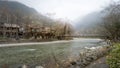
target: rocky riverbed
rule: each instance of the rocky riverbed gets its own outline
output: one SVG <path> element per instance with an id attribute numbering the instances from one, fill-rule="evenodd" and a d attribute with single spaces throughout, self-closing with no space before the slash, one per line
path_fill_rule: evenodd
<path id="1" fill-rule="evenodd" d="M 110 49 L 110 47 L 108 46 L 97 46 L 99 47 L 86 48 L 87 49 L 83 52 L 80 52 L 79 57 L 77 59 L 73 59 L 69 61 L 66 62 L 66 68 L 84 68 L 92 62 L 100 58 L 101 57 L 102 57 L 107 54 Z"/>

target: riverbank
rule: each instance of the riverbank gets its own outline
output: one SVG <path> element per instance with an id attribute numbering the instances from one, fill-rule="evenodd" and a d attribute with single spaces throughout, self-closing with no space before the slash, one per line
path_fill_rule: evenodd
<path id="1" fill-rule="evenodd" d="M 62 39 L 61 40 L 55 39 L 18 39 L 20 40 L 12 39 L 1 39 L 0 37 L 0 44 L 10 44 L 23 43 L 36 43 L 39 42 L 37 43 L 42 42 L 48 42 L 61 41 L 70 41 L 76 39 L 83 39 L 84 41 L 85 38 L 88 39 L 92 39 L 89 37 L 80 37 L 82 38 L 76 38 Z M 100 38 L 92 38 L 93 39 L 99 39 L 100 40 Z M 100 41 L 102 42 L 104 41 L 102 40 Z"/>
<path id="2" fill-rule="evenodd" d="M 23 46 L 36 45 L 47 44 L 60 43 L 64 43 L 78 41 L 82 41 L 80 42 L 85 41 L 87 41 L 91 39 L 91 38 L 79 38 L 75 38 L 72 40 L 48 40 L 50 39 L 46 40 L 47 39 L 43 40 L 29 40 L 31 41 L 26 40 L 16 41 L 10 42 L 12 41 L 6 42 L 2 42 L 0 43 L 0 47 L 4 47 L 13 46 Z M 98 43 L 100 43 L 104 41 L 101 39 L 96 38 L 92 38 L 93 39 L 99 41 Z M 79 40 L 80 39 L 82 40 Z"/>
<path id="3" fill-rule="evenodd" d="M 12 43 L 4 43 L 0 44 L 0 47 L 4 47 L 13 46 L 25 46 L 36 45 L 47 44 L 60 43 L 64 43 L 73 41 L 75 40 L 59 40 L 61 41 L 54 40 L 51 40 L 47 41 L 33 41 L 29 42 L 31 41 L 27 42 L 18 42 L 14 43 L 16 42 Z"/>
<path id="4" fill-rule="evenodd" d="M 34 38 L 28 39 L 17 39 L 5 38 L 0 38 L 0 44 L 4 44 L 17 43 L 25 43 L 38 42 L 47 42 L 54 41 L 67 40 L 73 40 L 73 38 L 66 38 L 62 39 L 50 38 L 46 39 L 48 38 L 44 39 L 32 39 Z"/>
<path id="5" fill-rule="evenodd" d="M 4 44 L 15 43 L 23 43 L 36 42 L 46 42 L 53 41 L 57 41 L 57 39 L 18 39 L 20 40 L 12 39 L 2 39 L 1 41 L 0 39 L 0 44 Z"/>
<path id="6" fill-rule="evenodd" d="M 91 63 L 87 66 L 84 68 L 109 68 L 109 64 L 108 66 L 107 61 L 106 55 L 102 57 L 95 61 Z"/>
<path id="7" fill-rule="evenodd" d="M 91 67 L 92 68 L 96 68 L 98 67 L 94 67 L 94 61 L 98 64 L 100 64 L 96 62 L 99 62 L 96 60 L 101 60 L 99 61 L 104 62 L 106 61 L 102 61 L 106 58 L 103 56 L 106 56 L 111 49 L 111 47 L 107 46 L 101 46 L 99 47 L 87 48 L 85 52 L 80 53 L 80 54 L 79 58 L 75 59 L 71 61 L 69 61 L 69 63 L 66 68 L 87 68 Z M 100 59 L 101 58 L 103 59 Z M 92 65 L 92 63 L 93 63 L 93 64 Z M 100 67 L 99 66 L 99 68 L 100 68 Z M 106 66 L 106 68 L 107 68 L 107 67 Z"/>

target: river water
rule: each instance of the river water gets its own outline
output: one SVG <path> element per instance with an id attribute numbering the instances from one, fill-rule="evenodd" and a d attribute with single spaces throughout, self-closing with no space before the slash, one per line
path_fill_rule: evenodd
<path id="1" fill-rule="evenodd" d="M 56 59 L 61 60 L 65 60 L 71 57 L 75 57 L 80 55 L 78 54 L 86 49 L 84 48 L 92 48 L 90 47 L 94 48 L 95 47 L 107 45 L 106 42 L 105 43 L 102 39 L 94 38 L 75 38 L 74 40 L 64 41 L 46 42 L 48 43 L 45 42 L 41 44 L 41 43 L 34 44 L 34 43 L 29 44 L 25 43 L 25 44 L 26 45 L 21 44 L 22 45 L 21 47 L 20 44 L 18 44 L 17 44 L 16 43 L 16 47 L 14 43 L 12 47 L 12 44 L 9 45 L 11 46 L 4 47 L 0 47 L 0 66 L 8 65 L 11 66 L 17 66 L 25 64 L 31 65 L 32 63 L 33 67 L 35 65 L 43 65 L 49 63 L 50 63 L 54 60 L 50 60 L 54 57 Z M 30 45 L 28 46 L 24 46 L 27 45 Z M 19 45 L 19 46 L 17 46 L 18 45 Z"/>

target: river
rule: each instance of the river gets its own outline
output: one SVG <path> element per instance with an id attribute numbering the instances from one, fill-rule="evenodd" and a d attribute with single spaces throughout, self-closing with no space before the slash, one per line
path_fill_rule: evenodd
<path id="1" fill-rule="evenodd" d="M 100 46 L 106 45 L 106 41 L 105 43 L 102 39 L 94 38 L 75 38 L 74 40 L 64 41 L 55 41 L 51 42 L 35 43 L 29 43 L 13 44 L 4 44 L 0 45 L 1 46 L 0 49 L 0 66 L 7 65 L 11 66 L 11 68 L 14 67 L 12 68 L 16 67 L 15 68 L 21 65 L 26 64 L 34 66 L 35 65 L 43 65 L 49 63 L 50 63 L 54 60 L 50 60 L 54 57 L 55 59 L 62 60 L 66 60 L 71 57 L 76 57 L 80 54 L 78 53 L 85 50 L 85 48 L 92 48 Z M 5 48 L 4 46 L 5 45 Z M 25 46 L 26 45 L 28 46 Z"/>

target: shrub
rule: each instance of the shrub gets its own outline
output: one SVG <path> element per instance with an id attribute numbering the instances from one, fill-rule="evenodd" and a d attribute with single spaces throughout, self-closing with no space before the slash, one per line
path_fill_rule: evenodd
<path id="1" fill-rule="evenodd" d="M 120 44 L 115 44 L 113 47 L 113 49 L 109 54 L 107 58 L 107 62 L 110 66 L 110 68 L 120 68 Z"/>

